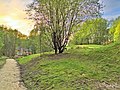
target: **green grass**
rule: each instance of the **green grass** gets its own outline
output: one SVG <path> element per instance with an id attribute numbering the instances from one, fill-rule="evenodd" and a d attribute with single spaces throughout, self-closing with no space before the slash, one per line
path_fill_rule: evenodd
<path id="1" fill-rule="evenodd" d="M 21 64 L 27 64 L 25 63 L 29 62 L 34 58 L 40 56 L 40 54 L 35 54 L 31 55 L 23 57 L 17 59 L 20 65 Z"/>
<path id="2" fill-rule="evenodd" d="M 17 59 L 18 63 L 22 65 L 27 63 L 36 58 L 43 55 L 43 54 L 47 55 L 45 54 L 50 54 L 54 52 L 46 52 L 44 53 L 38 54 L 34 54 L 27 56 L 21 57 Z"/>
<path id="3" fill-rule="evenodd" d="M 46 54 L 41 57 L 42 58 L 37 58 L 31 61 L 32 62 L 21 63 L 21 64 L 23 67 L 22 78 L 26 86 L 29 90 L 120 90 L 120 44 L 111 44 L 113 45 L 105 46 L 92 45 L 88 46 L 75 46 L 67 51 L 63 54 L 55 55 L 51 54 L 51 55 Z M 19 62 L 25 62 L 26 58 L 22 58 L 24 59 L 19 60 Z"/>
<path id="4" fill-rule="evenodd" d="M 6 58 L 6 57 L 0 57 L 0 68 L 3 68 L 1 67 L 5 64 Z"/>
<path id="5" fill-rule="evenodd" d="M 103 45 L 74 45 L 66 47 L 69 49 L 82 48 L 99 48 L 105 46 Z"/>

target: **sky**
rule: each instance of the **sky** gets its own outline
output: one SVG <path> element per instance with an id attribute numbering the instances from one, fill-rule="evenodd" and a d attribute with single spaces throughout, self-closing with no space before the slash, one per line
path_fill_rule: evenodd
<path id="1" fill-rule="evenodd" d="M 104 7 L 103 10 L 103 17 L 109 20 L 117 18 L 119 15 L 120 17 L 120 0 L 101 0 L 99 1 L 103 2 Z"/>
<path id="2" fill-rule="evenodd" d="M 25 11 L 24 11 L 26 7 L 26 5 L 32 2 L 32 0 L 0 0 L 0 25 L 5 25 L 10 27 L 14 29 L 16 29 L 20 31 L 24 34 L 29 35 L 29 33 L 33 28 L 34 25 L 32 21 L 25 19 L 27 16 Z M 103 10 L 103 18 L 109 19 L 107 20 L 118 18 L 116 17 L 120 16 L 120 0 L 100 0 L 100 2 L 103 2 L 104 6 L 105 6 Z"/>
<path id="3" fill-rule="evenodd" d="M 30 31 L 33 27 L 34 25 L 32 24 L 34 23 L 29 20 L 25 19 L 27 16 L 25 11 L 26 5 L 32 2 L 32 0 L 0 0 L 0 25 L 5 25 L 12 28 L 12 29 L 16 29 L 20 31 L 24 34 L 28 35 Z"/>

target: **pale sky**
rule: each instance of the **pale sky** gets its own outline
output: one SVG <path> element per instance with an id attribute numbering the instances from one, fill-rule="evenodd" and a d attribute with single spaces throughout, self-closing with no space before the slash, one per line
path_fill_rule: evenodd
<path id="1" fill-rule="evenodd" d="M 34 0 L 0 0 L 0 25 L 6 25 L 14 29 L 18 29 L 20 31 L 24 34 L 28 35 L 30 31 L 31 30 L 32 30 L 34 23 L 29 20 L 25 19 L 27 16 L 24 10 L 25 10 L 27 4 L 31 3 Z M 104 10 L 104 12 L 103 17 L 109 20 L 113 18 L 113 19 L 119 16 L 120 16 L 120 0 L 99 0 L 105 5 Z"/>
<path id="2" fill-rule="evenodd" d="M 31 30 L 32 30 L 34 23 L 29 20 L 25 19 L 27 16 L 25 11 L 24 11 L 26 7 L 26 5 L 32 2 L 32 0 L 0 0 L 0 25 L 6 25 L 14 29 L 18 29 L 20 31 L 24 34 L 28 35 L 30 31 Z"/>
<path id="3" fill-rule="evenodd" d="M 103 1 L 103 3 L 105 7 L 104 8 L 104 12 L 103 17 L 109 20 L 112 19 L 114 19 L 118 17 L 119 15 L 120 17 L 120 0 L 100 0 L 102 3 Z"/>

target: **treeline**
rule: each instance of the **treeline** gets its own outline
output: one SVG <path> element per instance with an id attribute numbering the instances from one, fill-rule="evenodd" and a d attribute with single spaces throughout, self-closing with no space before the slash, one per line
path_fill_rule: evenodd
<path id="1" fill-rule="evenodd" d="M 32 46 L 32 50 L 34 48 L 33 52 L 34 50 L 35 53 L 39 53 L 51 51 L 53 50 L 50 37 L 50 33 L 49 32 L 45 32 L 43 29 L 44 28 L 41 28 L 42 30 L 40 32 L 38 28 L 34 28 L 30 33 L 28 42 L 30 43 L 28 44 Z"/>
<path id="2" fill-rule="evenodd" d="M 34 29 L 30 32 L 30 36 L 29 37 L 20 33 L 18 30 L 12 30 L 11 28 L 7 28 L 3 26 L 0 26 L 0 45 L 1 55 L 5 55 L 10 57 L 15 55 L 15 51 L 17 47 L 22 47 L 31 51 L 33 54 L 43 52 L 47 52 L 53 50 L 55 51 L 55 54 L 59 53 L 63 53 L 66 48 L 67 45 L 70 44 L 97 44 L 101 45 L 102 44 L 107 44 L 113 42 L 119 41 L 120 39 L 120 17 L 119 17 L 115 20 L 108 21 L 105 19 L 101 18 L 101 10 L 103 9 L 103 5 L 98 1 L 100 0 L 48 0 L 34 0 L 34 2 L 28 5 L 26 11 L 28 15 L 28 18 L 34 21 L 35 22 Z"/>
<path id="3" fill-rule="evenodd" d="M 16 47 L 20 45 L 21 41 L 22 40 L 27 38 L 28 37 L 17 30 L 16 29 L 14 30 L 3 25 L 1 25 L 0 28 L 0 55 L 3 56 L 13 57 L 16 53 Z"/>
<path id="4" fill-rule="evenodd" d="M 107 21 L 106 19 L 100 18 L 93 19 L 87 20 L 83 23 L 73 28 L 75 31 L 71 40 L 71 44 L 75 44 L 77 45 L 82 44 L 80 45 L 85 44 L 97 44 L 99 45 L 104 44 L 108 44 L 113 42 L 120 41 L 120 17 L 119 17 L 114 20 Z"/>
<path id="5" fill-rule="evenodd" d="M 31 31 L 29 36 L 27 36 L 23 34 L 17 30 L 16 29 L 14 30 L 5 26 L 1 25 L 0 28 L 0 55 L 3 56 L 13 57 L 17 54 L 16 53 L 17 48 L 22 47 L 20 48 L 30 49 L 33 55 L 34 54 L 44 52 L 46 52 L 54 50 L 53 44 L 52 42 L 51 33 L 47 31 L 47 28 L 45 27 L 36 27 Z M 72 33 L 68 41 L 70 45 L 73 44 L 77 45 L 88 44 L 99 44 L 97 45 L 108 44 L 114 42 L 119 42 L 120 40 L 120 17 L 119 17 L 114 20 L 108 21 L 106 19 L 100 18 L 96 18 L 87 20 L 81 24 L 79 24 L 73 27 L 72 29 Z"/>
<path id="6" fill-rule="evenodd" d="M 110 43 L 115 42 L 120 40 L 120 17 L 119 17 L 114 20 L 109 21 L 105 19 L 101 18 L 99 18 L 89 19 L 82 23 L 77 25 L 72 28 L 72 32 L 70 33 L 72 33 L 68 41 L 68 44 L 67 45 L 75 44 L 76 45 L 89 44 L 106 45 Z M 30 33 L 29 37 L 26 39 L 21 41 L 24 46 L 24 47 L 29 48 L 33 49 L 32 50 L 32 53 L 37 53 L 44 52 L 53 51 L 54 49 L 51 36 L 52 34 L 47 29 L 47 27 L 43 27 L 41 24 L 40 27 L 35 27 Z"/>
<path id="7" fill-rule="evenodd" d="M 16 30 L 7 27 L 3 25 L 1 25 L 0 28 L 0 56 L 14 57 L 17 53 L 19 49 L 20 51 L 20 48 L 24 49 L 31 50 L 31 53 L 34 54 L 44 52 L 51 51 L 52 49 L 50 44 L 46 35 L 41 33 L 35 32 L 36 29 L 33 29 L 30 34 L 31 35 L 27 36 L 23 34 L 17 30 L 15 29 Z"/>

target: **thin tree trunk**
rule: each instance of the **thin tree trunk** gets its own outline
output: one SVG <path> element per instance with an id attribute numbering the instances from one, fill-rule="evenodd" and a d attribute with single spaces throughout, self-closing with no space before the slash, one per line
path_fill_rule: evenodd
<path id="1" fill-rule="evenodd" d="M 55 54 L 57 54 L 57 48 L 53 49 L 55 50 Z"/>
<path id="2" fill-rule="evenodd" d="M 54 46 L 55 54 L 57 54 L 57 49 L 58 51 L 57 44 L 56 34 L 57 33 L 53 32 L 53 41 L 52 39 Z"/>
<path id="3" fill-rule="evenodd" d="M 60 47 L 59 49 L 59 53 L 63 53 L 63 52 L 65 48 L 64 47 Z"/>

